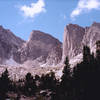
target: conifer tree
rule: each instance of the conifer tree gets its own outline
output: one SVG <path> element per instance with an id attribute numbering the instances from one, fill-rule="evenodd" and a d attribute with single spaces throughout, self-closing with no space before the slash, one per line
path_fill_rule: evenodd
<path id="1" fill-rule="evenodd" d="M 85 62 L 89 62 L 90 60 L 90 48 L 88 46 L 84 46 L 83 49 L 83 61 Z"/>
<path id="2" fill-rule="evenodd" d="M 40 85 L 41 89 L 50 89 L 51 91 L 55 91 L 57 81 L 55 75 L 55 74 L 52 70 L 51 72 L 46 74 L 45 76 L 44 73 L 41 77 L 41 80 Z"/>
<path id="3" fill-rule="evenodd" d="M 35 94 L 36 88 L 36 83 L 34 78 L 33 80 L 33 75 L 32 77 L 31 73 L 27 73 L 27 75 L 25 77 L 25 93 L 27 96 L 31 96 L 31 95 Z"/>
<path id="4" fill-rule="evenodd" d="M 69 84 L 70 76 L 71 76 L 70 73 L 70 67 L 68 57 L 66 57 L 65 64 L 63 71 L 63 74 L 61 78 L 61 86 L 64 87 L 65 90 L 65 87 Z"/>
<path id="5" fill-rule="evenodd" d="M 0 89 L 1 97 L 5 97 L 6 94 L 9 90 L 10 86 L 10 82 L 8 70 L 6 69 L 2 74 L 0 78 Z"/>
<path id="6" fill-rule="evenodd" d="M 97 41 L 96 44 L 96 57 L 99 62 L 100 62 L 100 41 Z"/>
<path id="7" fill-rule="evenodd" d="M 63 71 L 63 76 L 62 74 L 61 80 L 60 89 L 62 96 L 60 100 L 62 99 L 65 100 L 67 99 L 70 100 L 70 96 L 71 86 L 71 75 L 70 66 L 69 62 L 68 57 L 66 57 L 65 64 Z"/>

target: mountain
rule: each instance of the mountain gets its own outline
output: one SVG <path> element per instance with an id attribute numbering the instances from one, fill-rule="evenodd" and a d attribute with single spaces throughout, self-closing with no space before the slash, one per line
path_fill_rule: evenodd
<path id="1" fill-rule="evenodd" d="M 20 61 L 20 63 L 22 63 L 28 60 L 33 60 L 33 61 L 37 59 L 39 63 L 40 62 L 44 63 L 48 63 L 51 64 L 50 65 L 59 63 L 61 60 L 62 50 L 61 46 L 62 48 L 62 44 L 61 42 L 50 35 L 43 32 L 37 31 L 35 30 L 31 32 L 29 39 L 18 51 Z M 51 56 L 55 56 L 53 57 L 59 59 L 57 60 L 51 59 Z M 60 50 L 59 52 L 57 49 L 57 51 L 54 49 L 59 48 Z M 54 63 L 49 63 L 51 62 L 52 62 Z M 59 55 L 56 54 L 58 53 Z"/>
<path id="2" fill-rule="evenodd" d="M 28 41 L 25 41 L 16 36 L 9 30 L 5 29 L 1 26 L 0 29 L 0 52 L 1 50 L 0 55 L 0 63 L 2 64 L 13 65 L 18 64 L 22 64 L 28 61 L 44 64 L 45 63 L 52 65 L 53 63 L 54 65 L 59 63 L 61 61 L 62 49 L 62 44 L 61 42 L 50 35 L 43 32 L 34 30 L 34 31 L 31 32 L 30 36 Z M 51 59 L 54 58 L 56 59 Z M 58 51 L 57 49 L 58 47 Z"/>
<path id="3" fill-rule="evenodd" d="M 39 75 L 50 72 L 52 70 L 55 72 L 57 77 L 62 75 L 62 70 L 64 65 L 65 57 L 68 55 L 71 66 L 72 67 L 82 60 L 82 56 L 83 46 L 86 45 L 90 47 L 91 48 L 91 52 L 95 52 L 96 48 L 95 44 L 96 42 L 96 41 L 100 40 L 100 23 L 98 23 L 94 22 L 90 27 L 82 27 L 78 25 L 74 24 L 67 24 L 64 30 L 64 38 L 63 45 L 60 41 L 48 34 L 37 30 L 33 30 L 30 35 L 29 39 L 26 41 L 23 40 L 13 34 L 10 30 L 6 29 L 4 29 L 1 25 L 0 28 L 0 65 L 0 73 L 2 72 L 7 68 L 10 74 L 10 77 L 16 80 L 20 79 L 18 78 L 23 78 L 27 73 L 28 72 L 32 73 L 32 75 L 37 74 Z M 6 63 L 6 67 L 5 65 Z"/>
<path id="4" fill-rule="evenodd" d="M 92 52 L 95 52 L 96 46 L 95 48 L 96 44 L 95 46 L 96 41 L 100 40 L 100 23 L 95 22 L 89 27 L 88 27 L 85 33 L 85 35 L 83 39 L 82 43 L 89 46 L 91 48 Z"/>
<path id="5" fill-rule="evenodd" d="M 3 64 L 5 60 L 12 58 L 10 57 L 14 58 L 14 55 L 17 50 L 23 45 L 24 42 L 25 44 L 25 41 L 14 35 L 10 30 L 6 29 L 4 29 L 1 25 L 0 27 L 0 64 Z"/>
<path id="6" fill-rule="evenodd" d="M 62 59 L 64 60 L 67 55 L 69 58 L 70 59 L 77 55 L 81 52 L 81 43 L 83 39 L 85 33 L 85 29 L 84 28 L 79 26 L 79 25 L 74 24 L 70 24 L 66 26 L 64 30 L 64 34 L 63 49 L 63 55 Z"/>
<path id="7" fill-rule="evenodd" d="M 98 23 L 94 22 L 90 27 L 82 27 L 78 25 L 74 24 L 70 24 L 65 27 L 64 31 L 64 35 L 63 48 L 63 52 L 62 61 L 64 62 L 66 56 L 68 56 L 70 60 L 70 62 L 71 64 L 79 62 L 82 58 L 82 54 L 83 46 L 86 45 L 90 47 L 92 51 L 90 52 L 95 52 L 96 47 L 95 46 L 96 41 L 100 40 L 100 23 Z"/>

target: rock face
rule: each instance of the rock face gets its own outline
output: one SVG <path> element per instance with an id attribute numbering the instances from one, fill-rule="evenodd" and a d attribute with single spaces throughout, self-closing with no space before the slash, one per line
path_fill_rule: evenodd
<path id="1" fill-rule="evenodd" d="M 59 47 L 59 45 L 51 49 L 51 51 L 48 55 L 47 60 L 46 58 L 47 65 L 55 64 L 56 65 L 60 63 L 62 58 L 62 49 L 63 48 Z"/>
<path id="2" fill-rule="evenodd" d="M 18 37 L 17 37 L 9 30 L 4 29 L 1 25 L 0 28 L 0 63 L 3 64 L 5 60 L 10 59 L 11 55 L 12 56 L 14 60 L 14 55 L 17 50 L 22 46 L 25 41 L 21 39 Z"/>
<path id="3" fill-rule="evenodd" d="M 82 58 L 82 53 L 83 45 L 88 45 L 92 50 L 92 52 L 95 52 L 95 44 L 97 40 L 100 40 L 100 23 L 98 23 L 94 22 L 90 27 L 86 27 L 84 28 L 78 25 L 74 24 L 70 24 L 65 27 L 64 32 L 64 38 L 63 47 L 62 49 L 62 44 L 61 42 L 50 35 L 47 34 L 43 32 L 37 31 L 32 31 L 31 33 L 28 41 L 25 41 L 15 36 L 10 30 L 4 29 L 1 25 L 0 28 L 0 64 L 7 64 L 8 66 L 2 65 L 0 65 L 0 75 L 6 68 L 8 69 L 10 73 L 10 77 L 13 77 L 13 79 L 17 80 L 20 78 L 25 76 L 28 72 L 32 73 L 32 75 L 38 74 L 38 75 L 46 73 L 51 70 L 52 70 L 59 76 L 61 76 L 62 75 L 63 63 L 60 63 L 62 59 L 62 62 L 64 62 L 66 56 L 68 56 L 70 60 L 70 64 L 72 64 L 72 68 L 78 61 L 79 63 Z M 57 65 L 57 67 L 51 67 L 51 65 Z M 15 66 L 16 63 L 19 64 L 21 65 Z M 45 65 L 48 67 L 43 67 Z M 12 65 L 13 66 L 9 66 L 10 65 L 8 64 Z"/>
<path id="4" fill-rule="evenodd" d="M 64 61 L 66 56 L 70 57 L 68 58 L 71 59 L 76 57 L 74 56 L 80 55 L 82 53 L 83 45 L 86 45 L 90 47 L 93 53 L 94 51 L 95 53 L 95 45 L 96 41 L 100 40 L 100 23 L 98 23 L 94 22 L 90 27 L 86 27 L 84 28 L 79 26 L 75 24 L 70 24 L 65 27 L 64 34 L 63 50 L 62 62 L 63 61 Z"/>
<path id="5" fill-rule="evenodd" d="M 89 46 L 91 48 L 92 52 L 95 52 L 96 47 L 95 46 L 96 41 L 100 40 L 100 23 L 98 23 L 94 22 L 91 26 L 92 27 L 89 27 L 87 31 L 86 30 L 85 35 L 83 39 L 82 43 Z"/>
<path id="6" fill-rule="evenodd" d="M 10 30 L 4 29 L 1 25 L 0 28 L 0 64 L 5 64 L 5 61 L 7 64 L 11 63 L 15 65 L 15 63 L 22 64 L 28 64 L 39 66 L 43 64 L 44 65 L 55 65 L 61 62 L 61 58 L 64 63 L 64 61 L 66 56 L 68 56 L 71 61 L 72 62 L 76 62 L 76 59 L 78 59 L 78 62 L 81 57 L 82 59 L 82 53 L 83 45 L 87 45 L 91 48 L 92 52 L 95 52 L 95 44 L 97 40 L 100 40 L 100 23 L 98 23 L 94 22 L 90 27 L 86 27 L 84 28 L 78 25 L 74 24 L 70 24 L 65 27 L 64 32 L 64 37 L 63 48 L 63 52 L 62 49 L 62 44 L 61 42 L 50 35 L 43 32 L 34 30 L 31 33 L 28 41 L 25 41 L 15 36 Z M 71 59 L 75 58 L 74 60 Z"/>
<path id="7" fill-rule="evenodd" d="M 0 28 L 0 64 L 5 64 L 6 61 L 7 65 L 9 62 L 10 64 L 13 63 L 14 65 L 14 62 L 21 64 L 26 63 L 24 62 L 30 61 L 38 63 L 47 63 L 53 65 L 51 64 L 56 64 L 60 62 L 61 60 L 62 50 L 61 46 L 62 48 L 62 44 L 61 42 L 50 35 L 39 31 L 32 31 L 28 41 L 25 41 L 21 39 L 18 37 L 17 37 L 9 30 L 4 29 L 1 25 Z M 58 51 L 57 49 L 58 47 Z"/>
<path id="8" fill-rule="evenodd" d="M 22 47 L 18 52 L 19 55 L 20 53 L 20 57 L 19 58 L 21 62 L 22 63 L 28 60 L 34 60 L 38 58 L 39 61 L 42 62 L 46 63 L 48 62 L 51 64 L 55 64 L 59 62 L 60 62 L 62 53 L 62 47 L 61 49 L 62 44 L 61 42 L 48 34 L 38 31 L 32 31 L 29 39 Z M 52 59 L 53 60 L 55 61 L 53 63 L 50 63 L 51 59 L 50 59 L 49 59 L 49 55 L 52 56 L 54 56 L 55 58 L 56 59 L 56 58 L 60 60 L 56 60 Z M 60 48 L 60 51 L 57 50 L 57 51 L 54 50 L 58 47 L 59 50 Z M 56 56 L 57 52 L 59 55 Z M 54 55 L 54 53 L 56 53 L 55 56 Z M 48 60 L 46 60 L 47 58 Z"/>
<path id="9" fill-rule="evenodd" d="M 64 62 L 66 56 L 67 56 L 71 59 L 72 58 L 78 54 L 80 53 L 82 48 L 81 47 L 81 43 L 85 34 L 85 29 L 75 24 L 70 24 L 66 26 L 64 30 L 64 35 L 63 50 L 63 57 L 62 58 Z"/>

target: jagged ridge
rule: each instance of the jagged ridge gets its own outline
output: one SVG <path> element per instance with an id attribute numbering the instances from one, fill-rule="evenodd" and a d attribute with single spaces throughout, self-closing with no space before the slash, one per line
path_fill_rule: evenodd
<path id="1" fill-rule="evenodd" d="M 63 50 L 62 62 L 63 61 L 64 61 L 66 56 L 70 57 L 68 58 L 71 59 L 71 63 L 75 61 L 76 64 L 77 62 L 77 58 L 79 62 L 79 59 L 82 59 L 82 56 L 80 56 L 82 52 L 83 48 L 83 45 L 86 45 L 90 47 L 91 51 L 91 52 L 95 52 L 95 48 L 96 50 L 95 45 L 96 41 L 100 40 L 100 23 L 98 23 L 94 22 L 90 27 L 86 27 L 84 28 L 75 24 L 70 24 L 65 27 L 64 34 Z"/>
<path id="2" fill-rule="evenodd" d="M 0 56 L 1 54 L 0 59 L 2 60 L 1 64 L 5 64 L 5 62 L 12 62 L 10 61 L 15 62 L 21 64 L 25 63 L 25 62 L 30 60 L 31 61 L 35 63 L 35 62 L 38 63 L 44 63 L 53 64 L 51 63 L 52 61 L 54 65 L 55 64 L 59 63 L 61 60 L 62 50 L 61 46 L 62 48 L 62 44 L 61 42 L 50 35 L 40 31 L 35 30 L 31 32 L 30 36 L 28 41 L 25 41 L 21 39 L 20 38 L 15 36 L 10 30 L 8 30 L 4 29 L 1 25 L 0 30 L 0 45 L 1 43 L 0 47 L 1 51 Z M 53 52 L 54 50 L 55 55 L 54 57 L 58 58 L 56 59 L 51 59 L 51 58 L 50 54 L 54 54 L 50 52 Z M 60 51 L 55 51 L 55 48 L 58 48 L 59 50 Z M 6 64 L 10 64 L 12 63 L 8 63 Z M 50 58 L 50 61 L 49 60 Z M 8 61 L 5 61 L 6 60 Z"/>

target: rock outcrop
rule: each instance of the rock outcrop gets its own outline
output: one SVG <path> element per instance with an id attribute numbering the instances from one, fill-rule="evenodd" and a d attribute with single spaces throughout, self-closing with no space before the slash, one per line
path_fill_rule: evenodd
<path id="1" fill-rule="evenodd" d="M 11 56 L 14 60 L 14 55 L 17 50 L 22 46 L 25 41 L 14 35 L 10 30 L 6 29 L 4 29 L 1 25 L 0 28 L 0 64 L 3 64 L 5 60 L 10 59 Z"/>
<path id="2" fill-rule="evenodd" d="M 94 22 L 89 28 L 88 26 L 88 30 L 85 32 L 85 35 L 83 39 L 82 43 L 89 46 L 91 48 L 91 52 L 95 52 L 96 47 L 95 43 L 96 45 L 96 41 L 100 40 L 100 23 L 98 23 Z M 86 28 L 85 27 L 85 29 L 86 29 Z"/>
<path id="3" fill-rule="evenodd" d="M 22 47 L 18 52 L 20 54 L 20 58 L 19 58 L 21 62 L 22 63 L 28 60 L 34 60 L 38 58 L 38 59 L 40 62 L 44 62 L 47 63 L 48 61 L 51 65 L 53 64 L 57 64 L 59 61 L 52 59 L 53 60 L 55 61 L 52 63 L 50 63 L 49 60 L 52 61 L 50 60 L 48 56 L 50 55 L 51 56 L 54 56 L 54 58 L 56 59 L 56 58 L 60 60 L 61 60 L 62 49 L 61 48 L 62 44 L 61 42 L 50 35 L 39 31 L 32 31 L 29 39 Z M 55 51 L 55 48 L 57 48 L 61 50 L 60 53 L 57 49 L 57 51 Z M 55 57 L 54 54 L 55 52 L 56 54 L 58 53 L 60 54 L 56 56 L 55 54 Z M 53 53 L 50 52 L 52 51 Z M 47 58 L 48 60 L 46 60 Z"/>
<path id="4" fill-rule="evenodd" d="M 70 59 L 79 54 L 79 52 L 80 54 L 82 50 L 81 45 L 83 38 L 85 34 L 85 29 L 75 24 L 70 24 L 66 26 L 64 30 L 64 34 L 63 49 L 63 55 L 62 60 L 64 61 L 66 56 L 70 57 L 68 58 Z"/>
<path id="5" fill-rule="evenodd" d="M 64 36 L 63 47 L 62 49 L 62 44 L 61 42 L 50 35 L 43 32 L 37 31 L 32 31 L 28 41 L 25 41 L 15 36 L 10 30 L 4 29 L 1 25 L 0 28 L 0 64 L 5 64 L 8 66 L 2 65 L 0 65 L 0 75 L 7 67 L 10 73 L 10 77 L 11 77 L 16 80 L 20 79 L 18 78 L 23 78 L 28 72 L 32 73 L 32 75 L 38 74 L 39 75 L 49 72 L 52 70 L 56 73 L 57 76 L 61 76 L 62 75 L 63 63 L 60 63 L 62 59 L 62 62 L 64 62 L 66 56 L 68 56 L 70 60 L 70 65 L 71 63 L 72 67 L 76 64 L 81 61 L 82 57 L 82 53 L 83 45 L 88 45 L 91 49 L 92 51 L 90 52 L 95 52 L 96 49 L 95 46 L 96 41 L 100 40 L 100 23 L 98 23 L 94 22 L 90 27 L 86 27 L 84 28 L 78 25 L 74 24 L 70 24 L 65 27 L 64 32 Z M 15 65 L 17 63 L 21 65 L 15 66 Z M 56 67 L 51 67 L 53 65 Z M 9 64 L 11 65 L 13 66 L 9 66 Z"/>
<path id="6" fill-rule="evenodd" d="M 61 58 L 64 63 L 64 61 L 66 56 L 68 56 L 72 63 L 73 62 L 77 62 L 76 59 L 78 59 L 78 62 L 81 57 L 82 59 L 82 53 L 83 45 L 87 45 L 91 48 L 92 52 L 95 52 L 95 44 L 97 40 L 100 40 L 100 23 L 98 23 L 94 22 L 90 27 L 85 27 L 85 28 L 75 24 L 70 24 L 65 27 L 64 32 L 63 50 L 62 52 L 62 43 L 58 40 L 50 35 L 40 31 L 35 30 L 31 32 L 30 36 L 28 41 L 25 41 L 14 35 L 10 30 L 6 29 L 4 29 L 1 25 L 0 28 L 0 64 L 5 64 L 5 61 L 7 64 L 11 64 L 11 63 L 15 65 L 15 63 L 24 64 L 28 63 L 27 64 L 31 63 L 31 65 L 39 66 L 43 64 L 44 65 L 56 65 L 61 62 Z M 72 60 L 73 59 L 75 60 Z"/>
<path id="7" fill-rule="evenodd" d="M 98 23 L 94 22 L 90 27 L 86 27 L 84 28 L 79 26 L 75 24 L 70 24 L 65 27 L 64 34 L 63 50 L 62 62 L 63 61 L 64 61 L 66 56 L 68 56 L 71 60 L 72 62 L 72 59 L 76 61 L 76 60 L 72 58 L 77 58 L 74 56 L 82 55 L 81 52 L 82 54 L 83 45 L 86 45 L 90 47 L 91 48 L 91 52 L 95 52 L 95 48 L 96 50 L 95 45 L 96 41 L 100 40 L 100 23 Z M 78 57 L 77 59 L 79 60 Z M 81 56 L 80 58 L 82 58 Z"/>
<path id="8" fill-rule="evenodd" d="M 51 49 L 51 51 L 48 55 L 47 60 L 46 58 L 47 65 L 55 64 L 56 65 L 60 63 L 62 58 L 62 48 L 60 47 L 58 46 L 60 45 L 56 46 L 55 47 Z"/>
<path id="9" fill-rule="evenodd" d="M 22 64 L 28 61 L 30 62 L 31 61 L 35 63 L 35 62 L 38 63 L 47 63 L 51 65 L 56 64 L 58 64 L 61 60 L 62 50 L 61 46 L 62 48 L 62 44 L 61 42 L 50 35 L 43 32 L 37 31 L 32 31 L 28 41 L 25 41 L 16 36 L 9 30 L 4 29 L 1 25 L 0 28 L 0 64 L 12 64 L 10 63 L 14 64 L 17 63 Z M 53 60 L 52 58 L 53 56 Z"/>

